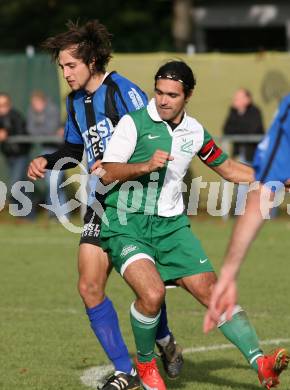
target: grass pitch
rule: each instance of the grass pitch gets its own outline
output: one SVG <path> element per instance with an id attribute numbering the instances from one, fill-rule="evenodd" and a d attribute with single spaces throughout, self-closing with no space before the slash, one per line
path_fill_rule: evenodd
<path id="1" fill-rule="evenodd" d="M 94 337 L 76 289 L 77 275 L 76 258 L 79 236 L 66 231 L 62 226 L 20 225 L 6 223 L 0 225 L 1 260 L 0 283 L 0 390 L 89 390 L 80 379 L 84 372 L 91 367 L 109 364 L 106 357 Z M 265 342 L 264 349 L 267 353 L 276 346 L 270 340 L 287 339 L 282 345 L 290 348 L 289 280 L 290 272 L 289 250 L 290 220 L 273 220 L 266 225 L 253 246 L 240 275 L 240 303 L 247 311 L 261 340 Z M 260 388 L 255 374 L 248 366 L 241 354 L 235 349 L 218 349 L 210 351 L 185 353 L 185 368 L 181 378 L 175 381 L 166 380 L 168 389 L 229 390 L 256 390 Z M 203 308 L 181 289 L 168 290 L 167 302 L 170 325 L 180 344 L 185 348 L 209 347 L 228 343 L 217 330 L 206 336 L 202 332 Z M 218 271 L 230 233 L 232 222 L 224 223 L 218 218 L 204 219 L 199 217 L 192 220 L 193 230 L 202 241 L 208 255 Z M 134 354 L 134 346 L 130 328 L 128 312 L 133 295 L 117 274 L 112 272 L 107 292 L 117 308 L 123 333 L 130 351 Z M 290 390 L 290 370 L 282 374 L 280 389 Z"/>

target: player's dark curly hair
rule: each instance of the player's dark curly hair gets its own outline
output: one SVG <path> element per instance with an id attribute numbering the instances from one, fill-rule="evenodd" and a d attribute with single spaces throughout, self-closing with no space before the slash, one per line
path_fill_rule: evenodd
<path id="1" fill-rule="evenodd" d="M 158 79 L 169 79 L 181 82 L 183 86 L 185 97 L 188 97 L 190 93 L 194 88 L 196 84 L 196 79 L 190 67 L 184 62 L 180 60 L 171 60 L 166 63 L 159 68 L 155 76 L 155 88 Z"/>
<path id="2" fill-rule="evenodd" d="M 81 26 L 71 21 L 67 23 L 68 30 L 53 37 L 49 37 L 43 42 L 42 47 L 50 53 L 57 63 L 60 51 L 65 50 L 73 46 L 76 46 L 72 51 L 72 55 L 77 59 L 81 59 L 86 65 L 93 64 L 91 71 L 92 73 L 101 72 L 105 72 L 106 67 L 112 56 L 111 39 L 111 34 L 107 31 L 106 27 L 97 20 L 92 20 Z"/>

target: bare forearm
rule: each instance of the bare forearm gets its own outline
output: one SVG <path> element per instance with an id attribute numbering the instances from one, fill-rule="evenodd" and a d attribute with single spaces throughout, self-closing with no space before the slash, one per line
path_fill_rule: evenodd
<path id="1" fill-rule="evenodd" d="M 231 159 L 228 159 L 222 164 L 218 166 L 213 168 L 216 172 L 226 180 L 232 182 L 239 184 L 240 183 L 251 183 L 255 181 L 254 172 L 254 170 L 249 166 L 248 165 L 237 162 Z"/>
<path id="2" fill-rule="evenodd" d="M 103 162 L 102 165 L 105 172 L 102 176 L 102 180 L 105 185 L 110 184 L 117 180 L 123 182 L 135 179 L 148 173 L 156 171 L 164 167 L 168 161 L 172 161 L 174 158 L 167 152 L 157 149 L 154 153 L 150 160 L 144 162 L 136 163 Z"/>
<path id="3" fill-rule="evenodd" d="M 145 174 L 149 173 L 148 163 L 144 162 L 140 163 L 102 163 L 103 168 L 105 173 L 102 177 L 102 182 L 106 185 L 113 183 L 115 181 L 125 182 L 126 181 L 133 180 Z"/>
<path id="4" fill-rule="evenodd" d="M 259 190 L 249 192 L 245 213 L 237 219 L 225 257 L 223 266 L 220 274 L 226 274 L 232 278 L 236 278 L 251 244 L 262 226 L 264 221 L 260 208 L 261 191 Z"/>

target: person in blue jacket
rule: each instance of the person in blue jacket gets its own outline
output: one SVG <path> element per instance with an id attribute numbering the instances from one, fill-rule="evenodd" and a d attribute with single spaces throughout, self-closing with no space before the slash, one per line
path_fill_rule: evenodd
<path id="1" fill-rule="evenodd" d="M 28 167 L 28 177 L 33 180 L 43 178 L 47 169 L 67 169 L 78 164 L 82 159 L 84 149 L 85 151 L 89 170 L 95 163 L 101 159 L 118 121 L 126 113 L 140 109 L 147 104 L 147 98 L 144 92 L 135 84 L 116 72 L 107 73 L 106 68 L 111 58 L 111 37 L 105 26 L 93 19 L 82 26 L 69 22 L 67 31 L 47 39 L 43 45 L 51 54 L 62 70 L 64 77 L 72 91 L 67 98 L 67 119 L 65 127 L 65 144 L 54 153 L 35 158 Z M 105 195 L 96 188 L 96 176 L 90 175 L 91 189 L 88 195 L 88 205 L 84 220 L 84 228 L 81 236 L 78 261 L 79 275 L 78 288 L 86 308 L 92 329 L 115 368 L 115 372 L 104 384 L 103 389 L 108 390 L 141 388 L 140 382 L 132 363 L 126 346 L 121 335 L 117 315 L 112 303 L 105 294 L 105 286 L 111 270 L 111 262 L 101 248 L 99 234 Z M 160 351 L 163 364 L 169 377 L 174 378 L 178 376 L 183 364 L 182 351 L 168 328 L 165 302 L 164 303 L 156 341 Z M 58 166 L 59 159 L 67 162 Z"/>

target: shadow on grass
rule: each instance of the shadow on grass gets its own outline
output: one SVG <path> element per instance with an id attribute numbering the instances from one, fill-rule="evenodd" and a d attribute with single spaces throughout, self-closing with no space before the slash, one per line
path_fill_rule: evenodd
<path id="1" fill-rule="evenodd" d="M 242 380 L 236 381 L 231 378 L 227 378 L 226 375 L 222 377 L 215 374 L 218 370 L 229 369 L 236 369 L 249 370 L 249 374 L 251 375 L 251 368 L 245 364 L 236 364 L 230 360 L 226 359 L 219 359 L 215 361 L 211 360 L 207 360 L 200 362 L 193 363 L 192 361 L 185 359 L 181 376 L 175 380 L 166 379 L 166 384 L 168 389 L 172 389 L 183 388 L 187 383 L 198 388 L 198 384 L 210 384 L 215 386 L 215 388 L 223 388 L 227 387 L 235 389 L 252 390 L 256 390 L 260 389 L 257 378 L 257 384 L 242 383 Z M 160 364 L 159 365 L 161 374 L 164 378 L 166 377 L 162 369 Z M 252 372 L 254 381 L 255 376 L 254 372 Z"/>

